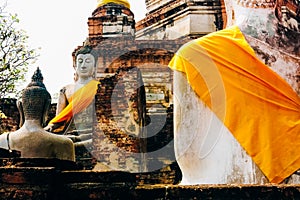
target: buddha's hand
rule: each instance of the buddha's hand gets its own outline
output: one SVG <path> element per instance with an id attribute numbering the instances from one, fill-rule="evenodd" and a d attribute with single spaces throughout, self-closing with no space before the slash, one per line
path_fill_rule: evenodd
<path id="1" fill-rule="evenodd" d="M 44 130 L 50 132 L 57 134 L 63 134 L 63 127 L 59 124 L 48 124 L 45 128 L 44 126 Z"/>
<path id="2" fill-rule="evenodd" d="M 80 142 L 81 141 L 79 137 L 74 135 L 66 135 L 66 137 L 68 137 L 70 139 L 75 143 L 76 142 Z"/>
<path id="3" fill-rule="evenodd" d="M 54 129 L 53 124 L 48 124 L 45 128 L 44 126 L 44 130 L 50 132 L 52 132 Z"/>

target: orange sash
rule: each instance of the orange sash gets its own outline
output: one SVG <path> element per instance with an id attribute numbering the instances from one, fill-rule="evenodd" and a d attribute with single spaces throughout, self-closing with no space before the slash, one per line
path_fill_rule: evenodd
<path id="1" fill-rule="evenodd" d="M 223 30 L 216 32 L 190 42 L 185 45 L 178 51 L 169 64 L 170 68 L 185 73 L 189 83 L 199 97 L 218 117 L 236 138 L 244 149 L 249 154 L 271 183 L 279 183 L 300 168 L 300 99 L 288 83 L 257 58 L 254 52 L 245 39 L 242 33 L 237 26 L 234 26 Z"/>
<path id="2" fill-rule="evenodd" d="M 79 113 L 86 108 L 91 104 L 95 96 L 99 82 L 95 80 L 92 80 L 84 86 L 77 90 L 73 95 L 68 105 L 56 116 L 48 123 L 52 124 L 66 121 L 69 122 L 75 114 Z"/>

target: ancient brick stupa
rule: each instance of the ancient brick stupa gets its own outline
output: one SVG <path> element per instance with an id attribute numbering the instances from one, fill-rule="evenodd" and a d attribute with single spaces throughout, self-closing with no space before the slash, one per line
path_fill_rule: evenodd
<path id="1" fill-rule="evenodd" d="M 125 36 L 134 37 L 135 33 L 135 26 L 134 15 L 130 9 L 130 5 L 128 1 L 124 0 L 98 0 L 98 4 L 95 10 L 93 11 L 92 16 L 88 19 L 89 33 L 89 42 L 93 44 L 98 44 L 104 38 L 108 38 L 121 36 Z"/>

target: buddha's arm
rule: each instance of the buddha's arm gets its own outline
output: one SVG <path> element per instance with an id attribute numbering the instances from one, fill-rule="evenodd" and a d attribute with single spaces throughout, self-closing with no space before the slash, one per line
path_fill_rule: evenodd
<path id="1" fill-rule="evenodd" d="M 88 133 L 86 134 L 82 134 L 78 136 L 70 135 L 65 135 L 72 140 L 72 141 L 76 143 L 78 142 L 85 141 L 91 139 L 92 139 L 92 133 Z"/>
<path id="2" fill-rule="evenodd" d="M 92 143 L 92 139 L 90 139 L 83 141 L 74 143 L 74 145 L 77 150 L 81 148 L 87 148 L 91 147 Z"/>
<path id="3" fill-rule="evenodd" d="M 67 106 L 68 102 L 66 95 L 66 89 L 65 87 L 60 90 L 57 106 L 56 113 L 57 116 L 66 106 Z"/>
<path id="4" fill-rule="evenodd" d="M 68 139 L 64 139 L 62 143 L 62 144 L 59 145 L 56 150 L 57 150 L 57 156 L 59 159 L 75 161 L 75 147 L 72 141 Z"/>
<path id="5" fill-rule="evenodd" d="M 89 134 L 83 134 L 79 136 L 78 136 L 80 140 L 80 141 L 84 141 L 92 138 L 92 133 L 87 133 Z"/>

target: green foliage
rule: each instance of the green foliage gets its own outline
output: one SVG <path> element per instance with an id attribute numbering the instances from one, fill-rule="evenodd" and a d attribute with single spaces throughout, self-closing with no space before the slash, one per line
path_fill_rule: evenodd
<path id="1" fill-rule="evenodd" d="M 20 22 L 16 14 L 15 15 L 4 12 L 5 5 L 0 8 L 0 98 L 6 97 L 10 94 L 14 94 L 18 96 L 19 91 L 16 86 L 25 80 L 25 75 L 28 70 L 28 66 L 34 62 L 37 57 L 36 50 L 28 47 L 28 37 L 24 31 L 16 28 L 16 25 Z"/>

